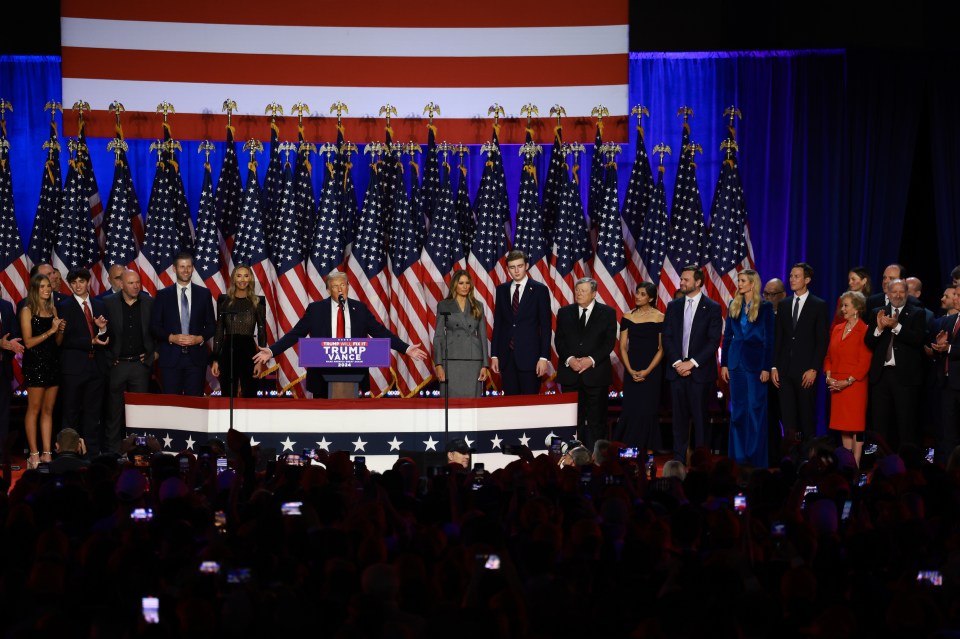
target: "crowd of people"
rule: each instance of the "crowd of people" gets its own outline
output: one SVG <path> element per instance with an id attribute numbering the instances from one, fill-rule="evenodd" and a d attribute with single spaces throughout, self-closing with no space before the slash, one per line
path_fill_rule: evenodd
<path id="1" fill-rule="evenodd" d="M 892 444 L 928 445 L 942 464 L 957 444 L 960 415 L 960 349 L 956 349 L 960 314 L 960 266 L 941 299 L 942 316 L 923 307 L 918 296 L 920 283 L 896 263 L 884 269 L 881 290 L 872 293 L 870 274 L 860 266 L 852 269 L 831 321 L 830 305 L 810 291 L 815 269 L 802 261 L 790 269 L 786 284 L 776 277 L 763 284 L 755 269 L 742 270 L 726 313 L 704 290 L 704 272 L 697 266 L 682 267 L 676 295 L 662 314 L 656 307 L 657 289 L 646 281 L 637 285 L 633 309 L 614 309 L 597 300 L 597 282 L 585 276 L 574 283 L 574 303 L 558 309 L 554 328 L 548 288 L 529 276 L 526 255 L 512 250 L 505 259 L 509 280 L 496 288 L 488 346 L 487 312 L 467 271 L 453 273 L 448 298 L 439 302 L 431 354 L 420 344 L 409 344 L 386 328 L 362 302 L 349 298 L 349 277 L 338 270 L 326 275 L 327 298 L 308 305 L 298 323 L 271 345 L 266 343 L 266 301 L 255 293 L 253 271 L 247 265 L 236 265 L 227 292 L 214 302 L 208 289 L 193 283 L 193 259 L 186 253 L 175 258 L 176 283 L 158 291 L 155 300 L 141 290 L 139 273 L 119 266 L 110 267 L 111 290 L 96 298 L 89 294 L 90 271 L 76 268 L 65 277 L 72 295 L 60 294 L 60 274 L 48 263 L 34 267 L 29 292 L 14 315 L 8 304 L 0 304 L 4 336 L 0 341 L 0 374 L 9 376 L 11 355 L 23 352 L 23 375 L 28 398 L 25 426 L 29 468 L 51 461 L 54 430 L 73 427 L 84 437 L 90 454 L 118 453 L 124 427 L 123 391 L 147 392 L 153 368 L 162 393 L 203 395 L 208 371 L 219 378 L 224 394 L 256 397 L 258 378 L 273 359 L 305 337 L 385 337 L 400 355 L 421 361 L 430 356 L 443 392 L 452 397 L 480 397 L 494 375 L 504 395 L 537 394 L 550 371 L 553 351 L 557 356 L 555 380 L 562 391 L 578 393 L 577 435 L 588 447 L 612 435 L 644 451 L 659 448 L 662 381 L 668 382 L 673 458 L 686 463 L 691 449 L 714 444 L 710 413 L 719 383 L 729 387 L 729 428 L 726 450 L 740 464 L 758 467 L 776 465 L 786 450 L 812 440 L 817 434 L 817 392 L 822 386 L 830 393 L 829 427 L 859 464 L 870 432 Z M 327 397 L 330 383 L 354 371 L 308 368 L 304 386 L 316 397 Z M 619 421 L 611 427 L 608 406 L 610 383 L 622 373 L 623 398 Z M 936 405 L 929 421 L 921 407 Z"/>
<path id="2" fill-rule="evenodd" d="M 344 452 L 324 453 L 304 466 L 266 459 L 237 431 L 177 456 L 160 453 L 157 441 L 125 439 L 123 459 L 101 454 L 91 462 L 82 458 L 78 433 L 66 428 L 57 438 L 58 456 L 45 473 L 29 469 L 9 492 L 0 493 L 0 637 L 170 637 L 277 636 L 319 626 L 328 637 L 650 637 L 655 638 L 828 637 L 857 638 L 948 637 L 960 627 L 960 566 L 955 552 L 960 524 L 960 454 L 943 465 L 926 462 L 916 445 L 865 454 L 859 469 L 850 452 L 825 440 L 813 440 L 798 457 L 785 457 L 776 470 L 751 469 L 702 448 L 693 452 L 689 465 L 671 459 L 658 473 L 621 442 L 599 440 L 592 449 L 571 441 L 561 460 L 523 448 L 505 467 L 490 473 L 471 465 L 468 450 L 448 451 L 448 464 L 422 469 L 406 457 L 378 475 Z"/>

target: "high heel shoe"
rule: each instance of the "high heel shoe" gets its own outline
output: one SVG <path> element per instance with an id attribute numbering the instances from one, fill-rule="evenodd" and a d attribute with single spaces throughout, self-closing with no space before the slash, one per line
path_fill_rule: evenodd
<path id="1" fill-rule="evenodd" d="M 27 469 L 37 469 L 39 465 L 40 461 L 40 452 L 31 452 L 27 459 Z"/>
<path id="2" fill-rule="evenodd" d="M 52 461 L 52 452 L 48 451 L 45 451 L 41 453 L 40 462 L 43 463 L 48 463 Z"/>

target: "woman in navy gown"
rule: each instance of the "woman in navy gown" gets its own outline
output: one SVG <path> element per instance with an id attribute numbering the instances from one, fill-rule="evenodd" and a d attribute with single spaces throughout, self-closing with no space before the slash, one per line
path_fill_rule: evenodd
<path id="1" fill-rule="evenodd" d="M 659 439 L 656 435 L 663 370 L 661 365 L 663 354 L 661 339 L 664 316 L 655 306 L 657 290 L 650 282 L 641 282 L 636 288 L 634 309 L 622 317 L 620 326 L 619 355 L 624 366 L 624 382 L 621 414 L 616 437 L 631 447 L 635 446 L 645 451 Z"/>
<path id="2" fill-rule="evenodd" d="M 774 338 L 774 312 L 771 303 L 761 300 L 761 279 L 754 269 L 744 269 L 737 277 L 738 291 L 729 306 L 721 352 L 721 377 L 729 386 L 730 405 L 729 446 L 728 455 L 739 463 L 744 463 L 757 467 L 765 467 L 767 463 L 767 386 L 772 366 Z"/>

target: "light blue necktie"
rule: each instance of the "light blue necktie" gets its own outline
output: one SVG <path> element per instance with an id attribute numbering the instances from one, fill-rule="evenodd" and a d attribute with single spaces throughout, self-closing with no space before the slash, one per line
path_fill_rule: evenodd
<path id="1" fill-rule="evenodd" d="M 189 334 L 189 319 L 190 315 L 189 302 L 187 297 L 186 288 L 182 286 L 181 291 L 180 318 L 181 326 L 181 334 Z"/>
<path id="2" fill-rule="evenodd" d="M 693 298 L 687 298 L 684 314 L 682 339 L 683 357 L 685 359 L 689 357 L 689 344 L 690 336 L 694 314 L 693 302 Z"/>

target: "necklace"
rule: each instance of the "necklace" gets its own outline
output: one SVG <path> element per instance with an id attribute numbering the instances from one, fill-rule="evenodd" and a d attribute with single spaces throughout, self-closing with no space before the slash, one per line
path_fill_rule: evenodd
<path id="1" fill-rule="evenodd" d="M 856 321 L 852 323 L 849 322 L 845 325 L 843 333 L 844 337 L 845 336 L 851 332 L 853 328 L 856 324 Z"/>

